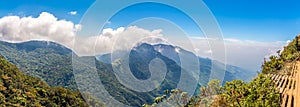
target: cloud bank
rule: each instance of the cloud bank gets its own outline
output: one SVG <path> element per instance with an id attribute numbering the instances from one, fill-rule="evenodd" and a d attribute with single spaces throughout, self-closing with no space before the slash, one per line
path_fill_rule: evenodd
<path id="1" fill-rule="evenodd" d="M 131 26 L 126 28 L 122 27 L 119 28 L 115 30 L 110 28 L 104 29 L 101 34 L 97 36 L 93 36 L 86 38 L 77 37 L 76 40 L 75 44 L 74 49 L 78 54 L 83 55 L 96 55 L 118 51 L 128 51 L 132 49 L 132 48 L 140 43 L 146 43 L 155 44 L 162 43 L 166 42 L 163 39 L 163 35 L 161 34 L 162 30 L 158 29 L 159 30 L 154 30 L 152 31 L 143 29 L 136 26 Z"/>
<path id="2" fill-rule="evenodd" d="M 59 43 L 73 50 L 80 55 L 92 55 L 111 52 L 112 48 L 117 49 L 131 49 L 132 43 L 141 42 L 151 42 L 149 43 L 160 42 L 159 39 L 154 39 L 140 40 L 141 38 L 154 37 L 161 38 L 163 34 L 159 34 L 163 31 L 161 30 L 155 30 L 151 31 L 140 28 L 136 26 L 132 26 L 127 28 L 121 27 L 115 30 L 110 28 L 103 30 L 101 34 L 89 37 L 84 38 L 76 35 L 76 31 L 80 30 L 82 26 L 78 24 L 74 24 L 73 22 L 64 20 L 60 20 L 52 14 L 46 12 L 42 12 L 39 16 L 35 18 L 31 16 L 27 17 L 11 16 L 7 16 L 0 19 L 0 40 L 14 43 L 19 42 L 23 42 L 33 40 L 40 40 L 51 41 Z M 74 47 L 74 43 L 81 45 L 76 47 Z M 73 12 L 72 15 L 77 12 Z"/>
<path id="3" fill-rule="evenodd" d="M 46 12 L 42 12 L 37 18 L 34 18 L 30 16 L 28 17 L 11 16 L 7 16 L 0 19 L 0 40 L 11 42 L 22 42 L 32 40 L 47 40 L 65 44 L 67 46 L 71 46 L 72 42 L 72 38 L 76 37 L 75 36 L 75 32 L 76 30 L 80 30 L 80 25 L 77 25 L 69 21 L 63 20 L 58 20 L 55 16 L 51 14 Z"/>

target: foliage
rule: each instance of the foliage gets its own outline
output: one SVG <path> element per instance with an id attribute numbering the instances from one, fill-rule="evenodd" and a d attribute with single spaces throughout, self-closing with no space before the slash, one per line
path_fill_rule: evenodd
<path id="1" fill-rule="evenodd" d="M 224 97 L 227 102 L 226 103 L 230 102 L 232 105 L 236 105 L 240 106 L 243 104 L 241 104 L 243 100 L 243 99 L 246 95 L 247 91 L 246 88 L 247 88 L 245 83 L 243 81 L 239 80 L 235 80 L 231 82 L 227 82 L 224 87 L 224 93 L 220 96 L 223 97 Z"/>
<path id="2" fill-rule="evenodd" d="M 184 92 L 179 89 L 174 89 L 170 91 L 166 90 L 165 91 L 165 95 L 164 95 L 160 97 L 156 97 L 154 100 L 155 103 L 150 105 L 144 104 L 145 107 L 149 107 L 154 106 L 152 107 L 160 106 L 164 106 L 169 105 L 167 106 L 185 107 L 203 106 L 207 106 L 211 105 L 215 97 L 223 92 L 223 89 L 219 80 L 213 80 L 209 82 L 207 86 L 204 86 L 200 88 L 201 92 L 202 93 L 196 96 L 189 97 L 187 92 Z"/>
<path id="3" fill-rule="evenodd" d="M 27 106 L 25 107 L 39 106 L 37 107 L 44 106 L 52 107 L 59 106 L 74 106 L 87 107 L 89 106 L 81 96 L 82 95 L 78 92 L 73 91 L 60 87 L 51 87 L 46 84 L 46 83 L 35 77 L 29 76 L 19 71 L 16 66 L 11 64 L 7 61 L 1 56 L 0 57 L 0 104 L 3 106 Z M 91 106 L 96 106 L 96 105 L 100 106 L 104 105 L 101 102 L 95 99 L 91 98 L 86 100 L 91 103 L 89 104 L 95 104 Z"/>
<path id="4" fill-rule="evenodd" d="M 184 92 L 178 89 L 172 89 L 171 91 L 167 90 L 165 90 L 165 95 L 164 95 L 160 97 L 156 97 L 154 100 L 154 104 L 150 105 L 144 104 L 143 107 L 148 107 L 165 106 L 175 106 L 177 107 L 190 106 L 194 104 L 193 100 L 190 100 L 190 99 L 187 92 Z M 194 98 L 193 98 L 191 99 L 196 99 Z"/>
<path id="5" fill-rule="evenodd" d="M 266 76 L 261 74 L 259 76 L 248 84 L 247 83 L 247 88 L 249 93 L 246 98 L 246 106 L 262 106 L 266 107 L 268 106 L 275 107 L 280 105 L 280 95 L 274 82 L 271 78 L 270 76 Z"/>
<path id="6" fill-rule="evenodd" d="M 41 78 L 44 81 L 51 86 L 60 86 L 68 88 L 68 89 L 77 90 L 77 88 L 72 70 L 72 51 L 66 48 L 65 48 L 58 44 L 50 42 L 40 41 L 31 41 L 29 42 L 14 44 L 4 42 L 0 42 L 0 53 L 9 61 L 15 65 L 22 71 L 29 75 Z"/>
<path id="7" fill-rule="evenodd" d="M 295 39 L 286 46 L 285 46 L 283 51 L 281 52 L 280 56 L 283 61 L 287 61 L 289 62 L 294 61 L 299 59 L 299 55 L 298 51 L 300 50 L 300 41 L 299 43 L 300 39 L 300 35 L 296 37 L 295 38 Z"/>
<path id="8" fill-rule="evenodd" d="M 204 107 L 210 106 L 213 102 L 215 98 L 216 97 L 223 92 L 223 86 L 222 88 L 220 80 L 211 80 L 208 84 L 207 86 L 204 86 L 200 88 L 201 93 L 200 94 L 198 98 L 200 98 L 196 104 L 197 104 L 201 106 L 206 106 Z"/>
<path id="9" fill-rule="evenodd" d="M 264 60 L 263 69 L 262 68 L 262 73 L 275 73 L 283 67 L 284 61 L 280 58 L 276 56 L 270 56 L 270 61 L 268 61 Z"/>
<path id="10" fill-rule="evenodd" d="M 226 102 L 222 101 L 223 102 L 216 102 L 214 103 L 225 104 L 223 103 L 230 104 L 231 107 L 232 106 L 245 107 L 243 106 L 250 107 L 275 107 L 280 106 L 280 95 L 278 90 L 277 89 L 275 84 L 270 77 L 266 76 L 262 74 L 259 74 L 258 77 L 253 80 L 249 83 L 247 84 L 240 80 L 235 80 L 231 82 L 227 82 L 224 87 L 224 93 L 219 96 L 224 98 Z"/>
<path id="11" fill-rule="evenodd" d="M 191 98 L 186 98 L 182 99 L 182 93 L 187 94 L 181 91 L 173 93 L 164 95 L 155 99 L 155 103 L 151 105 L 143 105 L 147 107 L 151 106 L 155 107 L 166 103 L 166 102 L 172 106 L 183 107 L 194 107 L 201 106 L 206 107 L 210 106 L 215 107 L 267 107 L 280 107 L 280 94 L 271 78 L 263 74 L 259 74 L 257 78 L 254 79 L 248 83 L 243 82 L 242 80 L 234 80 L 230 82 L 226 82 L 226 84 L 222 87 L 219 80 L 214 80 L 210 81 L 208 85 L 201 87 L 201 94 L 194 96 Z M 175 98 L 181 98 L 181 100 Z"/>
<path id="12" fill-rule="evenodd" d="M 276 56 L 274 55 L 269 57 L 269 61 L 268 62 L 265 58 L 263 65 L 262 66 L 262 73 L 276 73 L 284 67 L 285 63 L 291 62 L 299 60 L 300 56 L 300 52 L 299 54 L 300 48 L 300 35 L 296 37 L 295 38 L 295 39 L 286 46 L 284 48 L 282 52 L 278 51 L 277 52 L 278 55 Z"/>

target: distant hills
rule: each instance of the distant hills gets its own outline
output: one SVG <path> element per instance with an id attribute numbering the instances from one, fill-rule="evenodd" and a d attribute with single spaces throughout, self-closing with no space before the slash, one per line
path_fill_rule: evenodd
<path id="1" fill-rule="evenodd" d="M 188 54 L 192 56 L 193 54 L 179 47 L 161 44 L 156 45 L 142 44 L 136 47 L 136 50 L 131 51 L 130 56 L 130 67 L 135 77 L 139 79 L 146 79 L 150 77 L 149 70 L 146 66 L 154 58 L 160 58 L 167 64 L 168 72 L 165 81 L 161 84 L 159 88 L 148 93 L 136 92 L 127 88 L 117 80 L 113 72 L 110 60 L 111 53 L 95 57 L 95 59 L 99 75 L 103 84 L 112 96 L 125 104 L 133 106 L 140 106 L 145 103 L 153 103 L 153 98 L 154 98 L 162 94 L 165 89 L 174 89 L 178 83 L 181 69 L 180 62 L 176 48 L 180 48 L 181 54 Z M 0 42 L 0 54 L 12 63 L 16 65 L 22 71 L 29 75 L 41 78 L 51 86 L 62 86 L 73 90 L 77 90 L 77 86 L 74 77 L 72 65 L 72 51 L 65 47 L 56 43 L 43 41 L 28 41 L 30 42 L 18 43 L 14 43 Z M 257 74 L 254 72 L 248 71 L 235 66 L 227 65 L 224 80 L 224 82 L 239 79 L 248 81 Z M 199 85 L 208 83 L 209 76 L 211 72 L 211 68 L 212 60 L 198 57 L 200 70 L 200 81 Z M 216 65 L 222 65 L 218 61 Z M 119 55 L 123 55 L 121 51 Z M 194 76 L 192 72 L 190 75 Z"/>

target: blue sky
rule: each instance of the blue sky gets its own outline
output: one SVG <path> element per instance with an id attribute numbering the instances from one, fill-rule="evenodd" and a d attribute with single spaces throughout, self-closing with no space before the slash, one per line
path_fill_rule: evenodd
<path id="1" fill-rule="evenodd" d="M 203 36 L 202 32 L 190 17 L 180 10 L 177 9 L 169 6 L 156 3 L 143 3 L 141 4 L 135 5 L 127 7 L 124 9 L 118 12 L 110 19 L 111 23 L 106 26 L 106 27 L 115 29 L 121 26 L 135 25 L 135 22 L 140 20 L 142 19 L 146 19 L 150 17 L 159 18 L 167 20 L 170 22 L 172 22 L 177 25 L 171 26 L 169 25 L 171 24 L 160 24 L 159 26 L 155 26 L 151 24 L 153 23 L 153 21 L 145 22 L 144 21 L 144 25 L 139 24 L 138 26 L 146 29 L 153 30 L 163 28 L 167 28 L 172 29 L 172 27 L 178 26 L 183 30 L 190 34 L 190 35 Z M 166 32 L 170 35 L 177 35 L 178 37 L 176 30 L 164 30 L 164 32 Z M 151 27 L 147 25 L 152 25 Z M 140 11 L 135 11 L 138 10 Z"/>
<path id="2" fill-rule="evenodd" d="M 285 41 L 291 39 L 295 36 L 300 32 L 300 13 L 299 15 L 300 8 L 298 8 L 299 1 L 295 0 L 284 1 L 280 0 L 241 0 L 203 0 L 210 9 L 215 16 L 223 32 L 224 38 L 233 38 L 245 40 L 266 41 Z M 0 0 L 0 15 L 1 17 L 9 15 L 27 16 L 31 16 L 35 17 L 39 15 L 43 11 L 49 12 L 53 14 L 60 19 L 64 19 L 69 20 L 75 23 L 79 23 L 82 16 L 88 8 L 95 0 L 61 0 L 57 1 L 49 0 Z M 184 17 L 180 12 L 169 8 L 156 6 L 155 8 L 148 8 L 149 12 L 144 6 L 139 6 L 134 9 L 140 10 L 144 10 L 144 14 L 150 14 L 154 11 L 167 12 L 183 16 Z M 133 9 L 129 9 L 125 11 L 125 14 L 131 13 L 137 15 L 137 17 L 142 14 L 138 11 L 133 11 Z M 111 23 L 117 23 L 121 25 L 117 25 L 122 26 L 121 22 L 130 21 L 122 19 Z M 77 11 L 77 14 L 73 16 L 74 15 L 66 14 L 71 11 Z M 185 26 L 181 27 L 191 31 L 192 31 L 193 27 Z M 170 15 L 164 14 L 160 14 L 159 17 L 167 17 Z M 188 22 L 182 22 L 176 22 L 180 24 Z M 116 28 L 117 26 L 111 26 L 110 27 Z M 189 25 L 193 24 L 188 21 Z M 150 7 L 154 6 L 148 5 Z"/>
<path id="3" fill-rule="evenodd" d="M 48 12 L 53 14 L 60 19 L 64 19 L 73 21 L 75 23 L 79 23 L 81 17 L 88 8 L 94 1 L 95 0 L 76 0 L 76 2 L 73 0 L 25 0 L 1 0 L 0 3 L 0 15 L 1 17 L 9 15 L 27 16 L 31 16 L 35 17 L 37 16 L 42 12 Z M 76 16 L 72 16 L 66 13 L 70 12 L 71 11 L 77 11 L 78 14 Z"/>
<path id="4" fill-rule="evenodd" d="M 299 6 L 300 1 L 296 0 L 205 0 L 205 2 L 214 14 L 218 21 L 223 31 L 224 36 L 228 37 L 245 39 L 263 41 L 268 41 L 285 40 L 290 39 L 300 33 L 300 16 L 299 12 L 300 10 Z"/>
<path id="5" fill-rule="evenodd" d="M 215 17 L 223 33 L 224 39 L 234 43 L 225 45 L 227 46 L 227 56 L 229 64 L 237 65 L 246 68 L 253 70 L 258 70 L 264 57 L 281 49 L 285 41 L 290 40 L 300 33 L 300 9 L 299 7 L 300 1 L 294 0 L 231 0 L 203 0 Z M 177 33 L 174 27 L 180 27 L 190 35 L 193 36 L 202 36 L 201 31 L 198 31 L 195 23 L 190 19 L 188 15 L 175 8 L 164 5 L 149 3 L 145 3 L 143 4 L 135 5 L 125 8 L 112 17 L 111 21 L 104 27 L 116 29 L 120 27 L 125 27 L 129 25 L 140 24 L 142 28 L 152 30 L 161 27 L 169 30 L 162 31 L 172 35 L 181 34 L 179 30 Z M 75 25 L 80 23 L 81 19 L 90 6 L 94 3 L 94 0 L 56 0 L 58 1 L 50 0 L 0 0 L 0 17 L 9 16 L 15 16 L 26 17 L 31 16 L 35 18 L 39 16 L 43 12 L 52 13 L 56 18 L 70 21 L 73 23 L 65 28 L 68 30 L 57 31 L 57 33 L 64 31 L 68 32 L 72 34 L 74 30 L 72 29 Z M 95 16 L 100 17 L 107 13 L 107 10 L 99 10 L 99 13 L 95 13 Z M 1 28 L 6 28 L 3 30 L 17 30 L 15 29 L 7 29 L 6 25 L 0 23 L 0 37 L 2 36 L 1 32 Z M 152 22 L 157 22 L 166 21 L 157 18 L 167 19 L 169 22 L 159 25 Z M 137 20 L 138 18 L 155 17 L 150 20 Z M 196 16 L 202 17 L 200 13 L 194 12 Z M 36 29 L 35 33 L 28 33 L 31 34 L 39 33 L 40 29 Z M 208 56 L 210 54 L 210 50 L 202 52 L 207 52 Z M 108 8 L 113 7 L 117 5 L 109 5 Z M 43 14 L 47 17 L 52 17 L 48 14 Z M 70 12 L 76 12 L 76 14 L 70 14 Z M 187 4 L 187 7 L 194 9 Z M 178 24 L 174 26 L 170 26 L 173 24 Z M 117 1 L 114 3 L 122 3 Z M 98 23 L 90 23 L 94 24 L 98 25 Z M 19 26 L 15 26 L 18 30 Z M 186 5 L 186 2 L 181 3 Z M 10 34 L 15 35 L 15 32 Z M 64 37 L 63 32 L 61 37 Z M 197 44 L 200 46 L 203 44 Z"/>
<path id="6" fill-rule="evenodd" d="M 246 40 L 267 41 L 283 41 L 291 39 L 299 33 L 300 33 L 300 13 L 299 15 L 300 8 L 298 8 L 299 1 L 295 0 L 282 1 L 282 0 L 243 0 L 203 0 L 206 4 L 214 14 L 223 32 L 224 38 L 234 38 Z M 60 19 L 64 19 L 73 21 L 73 22 L 78 24 L 83 14 L 94 1 L 95 0 L 62 0 L 55 2 L 52 0 L 0 0 L 0 17 L 8 15 L 31 16 L 37 16 L 44 11 L 49 12 L 53 14 Z M 78 14 L 74 16 L 66 14 L 71 11 L 77 11 Z M 170 13 L 170 8 L 159 8 L 163 11 L 169 11 Z M 131 11 L 129 8 L 128 12 L 137 13 L 139 12 Z M 145 9 L 141 7 L 136 8 Z M 155 8 L 153 11 L 157 11 Z M 187 26 L 182 28 L 187 28 Z M 172 12 L 179 13 L 174 11 Z M 135 15 L 138 17 L 138 14 Z M 152 12 L 148 11 L 150 13 Z"/>

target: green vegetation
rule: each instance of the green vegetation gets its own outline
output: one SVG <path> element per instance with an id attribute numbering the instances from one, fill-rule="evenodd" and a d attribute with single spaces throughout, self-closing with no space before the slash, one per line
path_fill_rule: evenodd
<path id="1" fill-rule="evenodd" d="M 231 82 L 227 82 L 224 87 L 224 91 L 221 95 L 226 101 L 230 106 L 247 107 L 279 107 L 280 105 L 280 95 L 278 90 L 277 89 L 275 84 L 270 77 L 266 76 L 262 74 L 259 74 L 258 77 L 253 80 L 249 83 L 247 83 L 247 84 L 240 80 L 235 80 Z M 217 101 L 215 102 L 218 103 L 223 104 Z"/>
<path id="2" fill-rule="evenodd" d="M 33 41 L 29 42 L 21 43 L 17 44 L 13 44 L 4 42 L 0 42 L 0 53 L 9 61 L 15 65 L 22 71 L 29 75 L 33 76 L 38 77 L 44 81 L 51 86 L 62 86 L 69 89 L 76 90 L 77 90 L 77 88 L 76 84 L 72 70 L 72 57 L 71 50 L 64 48 L 60 45 L 55 43 L 49 42 L 49 43 L 42 41 Z"/>
<path id="3" fill-rule="evenodd" d="M 207 86 L 200 87 L 200 94 L 191 98 L 187 98 L 183 99 L 186 103 L 179 103 L 184 101 L 178 100 L 174 100 L 171 96 L 177 96 L 182 97 L 183 91 L 179 91 L 181 94 L 173 93 L 164 95 L 155 99 L 155 103 L 150 105 L 143 105 L 146 106 L 160 106 L 166 103 L 169 104 L 184 107 L 204 106 L 221 107 L 229 107 L 227 106 L 236 107 L 280 107 L 280 94 L 274 82 L 270 77 L 266 76 L 266 74 L 273 73 L 279 73 L 285 75 L 289 75 L 292 68 L 293 64 L 300 59 L 300 35 L 294 38 L 294 40 L 284 47 L 283 51 L 277 51 L 277 55 L 270 56 L 268 60 L 265 59 L 262 68 L 262 73 L 260 74 L 254 79 L 248 83 L 241 80 L 234 80 L 230 82 L 226 82 L 222 88 L 219 81 L 215 80 L 210 81 Z"/>
<path id="4" fill-rule="evenodd" d="M 287 45 L 289 46 L 285 46 L 284 49 L 279 56 L 281 57 L 279 58 L 286 62 L 291 62 L 297 60 L 299 60 L 300 42 L 299 42 L 300 40 L 300 35 L 296 37 L 295 38 L 292 42 Z"/>
<path id="5" fill-rule="evenodd" d="M 262 73 L 266 73 L 264 74 L 271 73 L 275 73 L 279 70 L 283 68 L 284 62 L 282 59 L 276 56 L 270 56 L 270 61 L 268 61 L 264 60 L 264 63 L 262 69 Z"/>
<path id="6" fill-rule="evenodd" d="M 48 84 L 35 77 L 29 76 L 19 71 L 15 65 L 13 65 L 7 61 L 1 56 L 0 57 L 0 104 L 3 106 L 17 106 L 15 107 L 23 106 L 30 107 L 34 106 L 38 107 L 45 106 L 51 107 L 62 106 L 70 106 L 87 107 L 89 106 L 81 96 L 80 92 L 76 92 L 60 87 L 51 87 L 47 85 Z M 89 97 L 92 99 L 88 99 L 89 104 L 93 106 L 102 106 L 102 103 L 97 100 L 93 99 L 95 98 Z"/>
<path id="7" fill-rule="evenodd" d="M 296 36 L 295 39 L 286 46 L 284 48 L 282 52 L 278 51 L 277 52 L 278 55 L 277 56 L 273 56 L 275 55 L 269 57 L 269 61 L 268 62 L 265 58 L 264 64 L 262 66 L 262 73 L 266 73 L 264 74 L 271 73 L 277 73 L 281 71 L 282 70 L 287 67 L 287 64 L 285 63 L 290 63 L 299 60 L 300 56 L 300 52 L 299 54 L 300 48 L 300 36 Z"/>
<path id="8" fill-rule="evenodd" d="M 250 83 L 246 83 L 241 80 L 235 80 L 231 82 L 227 82 L 223 87 L 220 85 L 220 81 L 216 80 L 210 81 L 208 85 L 204 87 L 201 87 L 201 94 L 194 96 L 190 99 L 186 96 L 188 94 L 185 92 L 183 92 L 177 89 L 172 90 L 170 94 L 166 93 L 167 94 L 160 97 L 155 98 L 154 104 L 150 105 L 143 105 L 146 107 L 156 106 L 160 106 L 165 104 L 174 105 L 178 107 L 193 107 L 202 106 L 206 107 L 210 106 L 215 107 L 280 107 L 280 94 L 271 78 L 263 74 L 259 74 L 257 78 L 253 79 Z"/>

